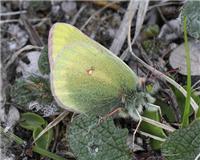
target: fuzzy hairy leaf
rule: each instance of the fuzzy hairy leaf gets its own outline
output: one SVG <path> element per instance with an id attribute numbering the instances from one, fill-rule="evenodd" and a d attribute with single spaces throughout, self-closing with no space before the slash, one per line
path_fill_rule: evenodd
<path id="1" fill-rule="evenodd" d="M 82 115 L 74 119 L 69 129 L 69 141 L 70 147 L 77 158 L 79 160 L 104 160 L 102 159 L 111 160 L 131 160 L 131 154 L 126 143 L 128 132 L 126 129 L 120 129 L 115 127 L 112 119 L 109 119 L 103 122 L 99 123 L 99 118 L 94 117 L 96 116 L 87 117 L 84 115 Z"/>
<path id="2" fill-rule="evenodd" d="M 197 156 L 199 155 L 200 151 L 200 121 L 199 119 L 195 121 L 192 124 L 185 128 L 180 129 L 176 131 L 168 137 L 166 141 L 163 145 L 162 148 L 162 152 L 166 159 L 169 160 L 198 160 Z"/>
<path id="3" fill-rule="evenodd" d="M 11 89 L 11 93 L 12 101 L 19 105 L 24 106 L 28 105 L 31 101 L 37 101 L 42 104 L 48 104 L 52 102 L 53 98 L 51 94 L 50 87 L 50 85 L 47 79 L 44 78 L 39 76 L 31 76 L 26 79 L 17 79 Z"/>
<path id="4" fill-rule="evenodd" d="M 183 8 L 182 13 L 181 11 L 182 19 L 182 24 L 183 22 L 184 17 L 183 19 L 183 17 L 186 16 L 187 20 L 187 31 L 189 34 L 191 36 L 197 39 L 199 39 L 200 37 L 200 1 L 187 1 Z"/>

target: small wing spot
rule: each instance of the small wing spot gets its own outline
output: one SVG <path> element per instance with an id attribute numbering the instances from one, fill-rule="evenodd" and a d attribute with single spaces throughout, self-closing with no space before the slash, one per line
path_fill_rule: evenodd
<path id="1" fill-rule="evenodd" d="M 86 70 L 86 71 L 88 75 L 92 75 L 94 71 L 95 70 L 93 66 L 91 68 Z"/>

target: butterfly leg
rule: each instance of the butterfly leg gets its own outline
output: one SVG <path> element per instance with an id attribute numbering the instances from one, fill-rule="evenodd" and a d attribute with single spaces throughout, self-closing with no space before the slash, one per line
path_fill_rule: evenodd
<path id="1" fill-rule="evenodd" d="M 108 118 L 117 113 L 121 111 L 123 109 L 121 107 L 117 108 L 105 115 L 106 116 L 100 117 L 98 124 L 102 123 L 104 121 Z"/>
<path id="2" fill-rule="evenodd" d="M 141 116 L 137 110 L 138 109 L 135 110 L 139 119 L 138 123 L 135 130 L 134 131 L 132 138 L 132 148 L 134 148 L 134 146 L 135 136 L 139 128 L 142 121 L 142 117 Z"/>

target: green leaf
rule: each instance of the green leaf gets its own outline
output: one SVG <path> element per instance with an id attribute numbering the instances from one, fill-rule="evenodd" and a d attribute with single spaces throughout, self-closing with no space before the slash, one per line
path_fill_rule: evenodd
<path id="1" fill-rule="evenodd" d="M 49 130 L 44 134 L 35 142 L 37 146 L 44 149 L 48 149 L 49 146 L 53 138 L 53 130 L 51 129 Z M 35 139 L 43 129 L 42 127 L 39 127 L 33 131 L 33 139 Z"/>
<path id="2" fill-rule="evenodd" d="M 166 122 L 172 123 L 176 122 L 175 115 L 174 110 L 173 112 L 172 106 L 171 106 L 165 102 L 160 98 L 158 97 L 156 100 L 155 104 L 159 106 L 160 106 L 160 107 L 162 111 L 162 116 L 166 118 L 165 119 L 168 121 Z"/>
<path id="3" fill-rule="evenodd" d="M 182 115 L 183 115 L 185 103 L 185 98 L 181 92 L 177 89 L 174 87 L 172 87 L 173 90 L 177 100 L 179 108 L 180 108 L 181 114 Z M 200 105 L 200 97 L 195 93 L 197 92 L 192 92 L 191 96 L 197 104 L 199 107 Z M 192 107 L 190 107 L 190 116 L 193 112 Z M 197 114 L 197 117 L 200 117 L 200 108 Z M 182 87 L 186 88 L 185 86 Z"/>
<path id="4" fill-rule="evenodd" d="M 196 92 L 193 92 L 192 95 L 193 98 L 198 105 L 199 107 L 199 109 L 197 113 L 197 117 L 200 118 L 200 96 L 197 95 Z"/>
<path id="5" fill-rule="evenodd" d="M 42 126 L 43 124 L 44 126 L 46 122 L 45 121 L 43 118 L 44 117 L 42 117 L 37 114 L 29 112 L 27 112 L 22 114 L 21 113 L 20 123 L 19 123 L 21 127 L 26 128 L 24 129 L 32 130 L 32 131 Z"/>
<path id="6" fill-rule="evenodd" d="M 84 115 L 82 115 L 73 120 L 69 129 L 69 141 L 70 147 L 77 158 L 79 160 L 131 160 L 132 158 L 131 154 L 126 143 L 127 138 L 128 134 L 128 130 L 116 128 L 114 124 L 112 119 L 109 119 L 103 122 L 99 123 L 99 119 L 94 116 L 88 117 Z"/>
<path id="7" fill-rule="evenodd" d="M 40 55 L 38 62 L 38 67 L 41 73 L 44 74 L 49 74 L 50 73 L 50 69 L 48 57 L 48 48 L 45 46 Z"/>
<path id="8" fill-rule="evenodd" d="M 165 157 L 168 160 L 193 160 L 199 155 L 200 151 L 200 118 L 189 125 L 188 127 L 179 129 L 177 130 L 169 136 L 165 142 L 162 147 L 162 153 Z"/>
<path id="9" fill-rule="evenodd" d="M 164 133 L 163 129 L 160 128 L 143 121 L 141 124 L 140 129 L 141 130 L 152 135 L 162 138 L 166 138 L 166 134 Z M 143 114 L 143 116 L 157 121 L 160 122 L 160 116 L 157 108 L 153 108 L 151 109 L 145 110 Z M 152 148 L 152 149 L 156 150 L 160 149 L 163 142 L 153 139 L 150 140 L 150 144 Z"/>
<path id="10" fill-rule="evenodd" d="M 191 109 L 190 105 L 191 91 L 191 68 L 190 53 L 188 43 L 187 32 L 186 25 L 187 19 L 188 18 L 184 17 L 184 40 L 185 54 L 186 58 L 187 70 L 187 93 L 185 106 L 182 120 L 181 126 L 184 127 L 188 125 L 189 123 L 190 107 Z"/>
<path id="11" fill-rule="evenodd" d="M 200 1 L 187 1 L 185 4 L 181 13 L 182 25 L 184 22 L 184 17 L 188 18 L 187 19 L 187 30 L 190 36 L 195 37 L 193 38 L 199 39 L 200 37 Z"/>
<path id="12" fill-rule="evenodd" d="M 177 100 L 177 102 L 181 112 L 181 115 L 183 115 L 185 103 L 185 97 L 179 90 L 174 87 L 172 87 L 173 90 Z M 190 116 L 192 113 L 193 112 L 191 106 L 190 108 Z M 185 89 L 185 86 L 184 87 Z"/>
<path id="13" fill-rule="evenodd" d="M 25 129 L 33 131 L 33 139 L 35 139 L 47 124 L 47 123 L 44 119 L 44 118 L 37 114 L 29 112 L 25 113 L 24 112 L 21 116 L 20 123 L 19 123 L 21 127 L 25 128 Z M 36 145 L 41 148 L 45 149 L 49 149 L 48 148 L 52 140 L 53 136 L 53 131 L 54 130 L 50 129 L 36 141 Z"/>

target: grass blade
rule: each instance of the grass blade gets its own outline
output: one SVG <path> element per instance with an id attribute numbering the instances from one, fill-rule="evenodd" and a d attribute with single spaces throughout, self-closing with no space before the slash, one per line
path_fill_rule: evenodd
<path id="1" fill-rule="evenodd" d="M 183 115 L 182 123 L 181 125 L 182 127 L 186 127 L 189 123 L 189 117 L 190 109 L 190 105 L 191 89 L 191 67 L 190 56 L 188 44 L 187 29 L 187 22 L 186 24 L 187 20 L 185 16 L 184 18 L 184 42 L 186 58 L 187 70 L 187 93 L 185 107 Z"/>

